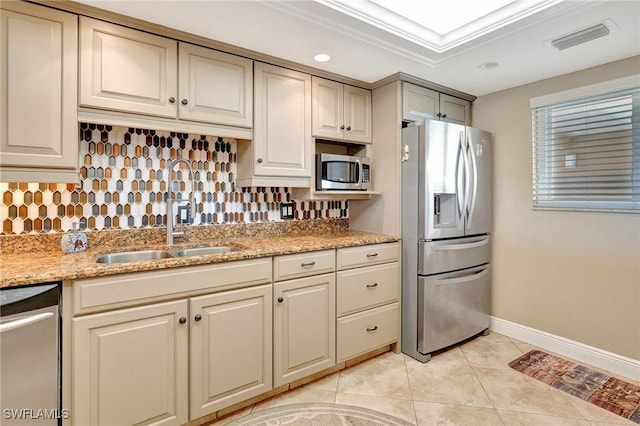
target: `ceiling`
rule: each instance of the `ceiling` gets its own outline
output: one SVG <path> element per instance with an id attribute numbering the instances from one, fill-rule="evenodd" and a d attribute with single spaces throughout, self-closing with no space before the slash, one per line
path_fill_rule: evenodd
<path id="1" fill-rule="evenodd" d="M 448 28 L 434 24 L 420 24 L 418 30 L 433 35 L 436 39 L 417 38 L 403 30 L 413 26 L 430 9 L 440 12 L 442 7 L 449 5 L 459 10 L 465 10 L 479 0 L 293 0 L 253 0 L 249 1 L 201 0 L 80 0 L 79 2 L 302 64 L 366 82 L 372 83 L 390 75 L 401 72 L 477 96 L 598 65 L 640 54 L 640 0 L 523 0 L 497 1 L 497 11 L 483 11 L 481 15 L 468 14 L 467 22 Z M 603 22 L 610 28 L 610 35 L 564 50 L 556 50 L 550 44 L 551 40 Z M 396 18 L 395 25 L 389 25 L 379 16 L 373 20 L 364 6 L 375 6 L 379 11 L 394 3 L 405 3 L 404 11 L 416 9 L 416 19 L 399 16 L 400 12 L 389 14 Z M 322 63 L 314 61 L 313 56 L 319 52 L 330 53 L 332 60 Z M 512 16 L 502 16 L 508 8 L 516 10 Z M 484 68 L 479 65 L 494 62 L 499 66 Z M 487 18 L 494 15 L 499 19 L 492 21 Z M 454 40 L 454 35 L 461 35 L 460 40 Z"/>

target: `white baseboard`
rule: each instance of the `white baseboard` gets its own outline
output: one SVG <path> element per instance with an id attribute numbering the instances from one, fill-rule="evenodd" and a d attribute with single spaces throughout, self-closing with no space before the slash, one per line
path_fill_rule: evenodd
<path id="1" fill-rule="evenodd" d="M 495 317 L 491 317 L 490 330 L 538 347 L 551 351 L 614 373 L 636 381 L 640 381 L 640 361 L 629 358 L 578 342 L 542 331 Z"/>

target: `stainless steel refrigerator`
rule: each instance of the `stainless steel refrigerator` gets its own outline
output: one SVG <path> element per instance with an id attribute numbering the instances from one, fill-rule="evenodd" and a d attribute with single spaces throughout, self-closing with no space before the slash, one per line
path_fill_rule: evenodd
<path id="1" fill-rule="evenodd" d="M 490 298 L 490 239 L 492 220 L 492 172 L 491 133 L 470 127 L 433 120 L 409 124 L 403 130 L 402 203 L 402 352 L 426 363 L 431 357 L 431 353 L 481 333 L 488 333 Z"/>

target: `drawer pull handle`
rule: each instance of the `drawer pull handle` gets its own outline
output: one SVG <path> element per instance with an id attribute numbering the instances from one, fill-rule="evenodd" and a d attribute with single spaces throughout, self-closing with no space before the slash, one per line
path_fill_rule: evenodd
<path id="1" fill-rule="evenodd" d="M 368 254 L 366 255 L 368 259 L 369 258 L 374 258 L 378 256 L 378 253 L 374 253 L 372 254 Z"/>
<path id="2" fill-rule="evenodd" d="M 315 265 L 316 263 L 315 261 L 311 261 L 313 262 L 303 263 L 302 262 L 301 267 L 311 267 Z"/>
<path id="3" fill-rule="evenodd" d="M 372 284 L 367 284 L 367 288 L 374 288 L 378 286 L 378 283 L 377 282 Z"/>
<path id="4" fill-rule="evenodd" d="M 368 327 L 367 329 L 367 332 L 374 332 L 379 328 L 376 326 L 372 327 Z"/>

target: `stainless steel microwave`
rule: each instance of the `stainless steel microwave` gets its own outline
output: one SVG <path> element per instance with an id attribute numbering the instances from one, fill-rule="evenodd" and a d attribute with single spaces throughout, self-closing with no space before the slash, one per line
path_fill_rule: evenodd
<path id="1" fill-rule="evenodd" d="M 371 189 L 371 174 L 370 159 L 366 158 L 332 154 L 322 153 L 316 155 L 316 190 L 367 190 Z"/>

